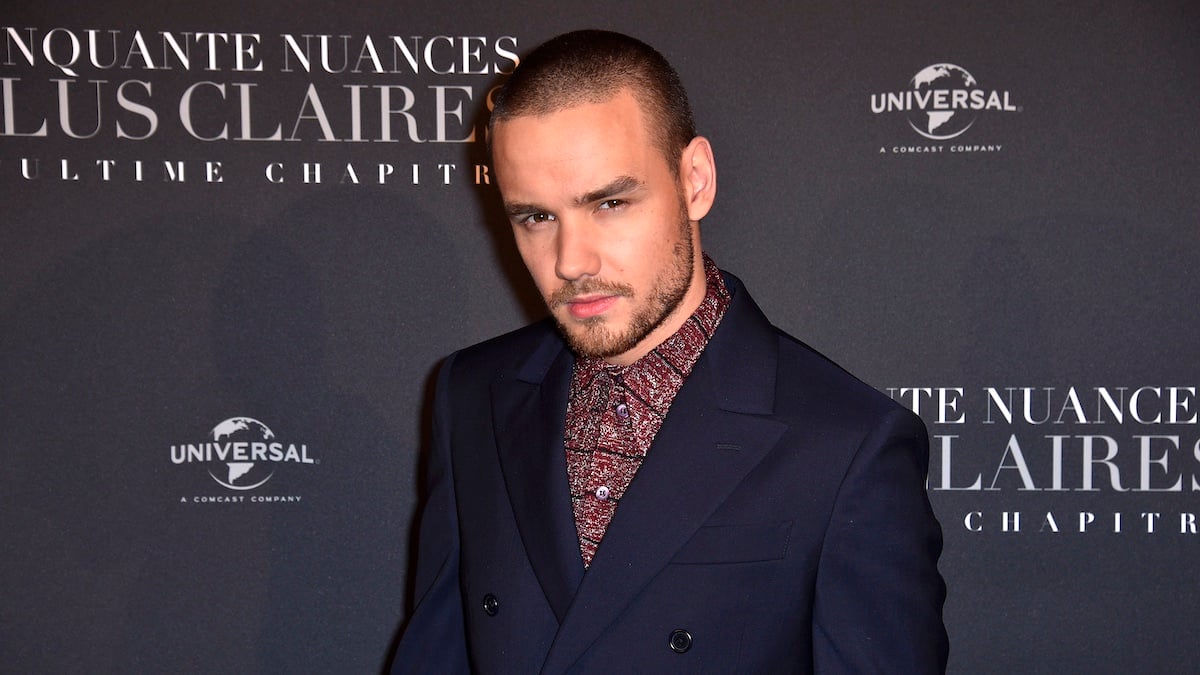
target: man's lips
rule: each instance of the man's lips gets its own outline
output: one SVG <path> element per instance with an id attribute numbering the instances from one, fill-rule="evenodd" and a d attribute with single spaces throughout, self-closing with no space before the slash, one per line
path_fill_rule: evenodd
<path id="1" fill-rule="evenodd" d="M 585 296 L 578 296 L 566 302 L 569 313 L 574 319 L 585 319 L 596 316 L 606 311 L 613 306 L 620 297 L 619 295 L 587 295 Z"/>

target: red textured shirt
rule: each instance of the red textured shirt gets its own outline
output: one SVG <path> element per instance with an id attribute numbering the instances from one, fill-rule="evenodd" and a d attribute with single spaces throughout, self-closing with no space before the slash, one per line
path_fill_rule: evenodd
<path id="1" fill-rule="evenodd" d="M 719 271 L 709 256 L 704 256 L 706 294 L 700 305 L 679 330 L 637 361 L 625 367 L 610 364 L 599 358 L 579 357 L 574 367 L 565 420 L 565 445 L 568 480 L 583 562 L 589 566 L 620 501 L 641 465 L 676 395 L 721 320 L 731 299 Z"/>

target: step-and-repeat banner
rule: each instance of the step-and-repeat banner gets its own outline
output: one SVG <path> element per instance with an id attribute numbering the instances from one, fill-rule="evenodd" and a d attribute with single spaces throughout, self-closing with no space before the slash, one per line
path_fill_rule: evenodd
<path id="1" fill-rule="evenodd" d="M 719 264 L 741 276 L 773 320 L 922 415 L 931 430 L 929 493 L 944 529 L 951 672 L 1178 672 L 1195 668 L 1196 572 L 1200 567 L 1200 228 L 1200 6 L 1193 2 L 841 3 L 399 3 L 202 3 L 175 7 L 123 1 L 105 4 L 10 2 L 0 14 L 0 350 L 0 671 L 18 672 L 374 672 L 385 663 L 404 612 L 431 374 L 444 354 L 525 323 L 542 311 L 500 217 L 482 135 L 491 94 L 532 46 L 563 30 L 597 26 L 631 33 L 660 48 L 679 68 L 720 168 L 720 196 L 704 227 L 705 246 Z"/>

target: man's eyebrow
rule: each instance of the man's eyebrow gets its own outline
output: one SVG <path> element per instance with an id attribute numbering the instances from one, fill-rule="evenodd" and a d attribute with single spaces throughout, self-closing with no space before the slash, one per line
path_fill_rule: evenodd
<path id="1" fill-rule="evenodd" d="M 540 213 L 547 210 L 542 207 L 531 203 L 509 202 L 505 202 L 504 205 L 505 214 L 510 217 L 514 217 L 527 214 Z"/>
<path id="2" fill-rule="evenodd" d="M 601 187 L 574 198 L 573 203 L 577 206 L 581 206 L 628 194 L 644 187 L 644 182 L 629 176 L 622 176 Z M 547 208 L 534 203 L 518 202 L 504 202 L 505 214 L 511 217 L 535 213 L 549 212 Z"/>
<path id="3" fill-rule="evenodd" d="M 643 187 L 643 182 L 629 176 L 622 176 L 605 185 L 575 198 L 574 202 L 577 206 L 581 206 L 615 197 L 619 195 L 630 193 Z"/>

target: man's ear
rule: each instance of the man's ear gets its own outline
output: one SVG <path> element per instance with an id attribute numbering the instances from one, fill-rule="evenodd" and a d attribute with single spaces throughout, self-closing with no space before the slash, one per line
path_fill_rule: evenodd
<path id="1" fill-rule="evenodd" d="M 715 199 L 716 191 L 716 169 L 711 145 L 707 139 L 701 136 L 695 136 L 681 154 L 679 174 L 690 222 L 700 221 L 709 211 Z"/>

